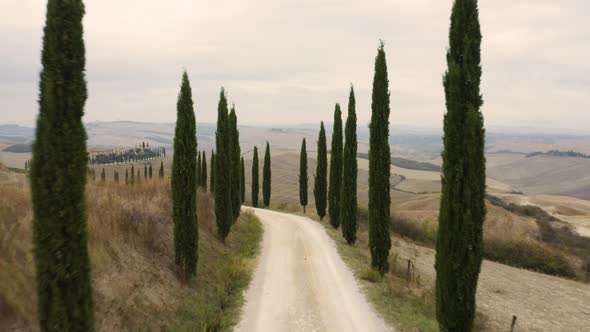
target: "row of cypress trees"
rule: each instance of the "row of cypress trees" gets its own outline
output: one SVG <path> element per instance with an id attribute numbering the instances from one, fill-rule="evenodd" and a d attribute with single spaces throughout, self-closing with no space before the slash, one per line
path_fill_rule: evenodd
<path id="1" fill-rule="evenodd" d="M 265 152 L 264 156 L 263 167 L 263 176 L 262 185 L 263 203 L 264 207 L 269 207 L 270 203 L 271 195 L 271 183 L 272 179 L 271 162 L 271 153 L 270 146 L 269 142 L 266 142 Z M 259 163 L 258 150 L 256 145 L 253 150 L 252 175 L 251 193 L 252 207 L 258 207 L 259 203 Z"/>
<path id="2" fill-rule="evenodd" d="M 127 168 L 125 171 L 125 184 L 134 184 L 136 179 L 139 181 L 141 178 L 141 174 L 138 169 L 137 175 L 134 171 L 134 167 L 132 164 L 131 171 L 131 180 L 129 177 L 129 172 Z M 148 165 L 144 165 L 144 179 L 153 179 L 153 169 L 151 164 Z M 113 180 L 115 183 L 119 183 L 120 179 L 119 171 L 115 170 L 113 173 Z M 102 168 L 100 177 L 100 181 L 105 184 L 106 178 L 105 168 Z M 163 178 L 164 174 L 163 161 L 161 161 L 159 172 L 158 171 L 159 178 Z M 95 173 L 94 169 L 89 169 L 88 173 L 94 181 Z"/>

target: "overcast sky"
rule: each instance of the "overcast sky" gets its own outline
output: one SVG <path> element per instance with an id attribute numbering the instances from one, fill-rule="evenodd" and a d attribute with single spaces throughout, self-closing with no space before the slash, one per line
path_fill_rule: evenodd
<path id="1" fill-rule="evenodd" d="M 215 122 L 219 88 L 225 86 L 230 101 L 235 102 L 240 122 L 244 124 L 284 124 L 332 121 L 334 102 L 341 102 L 346 108 L 349 85 L 354 84 L 357 95 L 357 111 L 360 123 L 367 123 L 370 117 L 370 93 L 375 55 L 379 38 L 385 41 L 391 92 L 391 124 L 421 127 L 440 127 L 444 111 L 444 98 L 441 81 L 444 71 L 451 0 L 206 0 L 86 0 L 85 33 L 89 97 L 86 106 L 85 121 L 131 120 L 157 122 L 173 122 L 182 69 L 186 68 L 190 76 L 198 121 Z M 566 128 L 590 130 L 590 113 L 585 98 L 590 96 L 590 0 L 479 0 L 483 40 L 483 111 L 488 126 L 517 126 Z M 34 124 L 38 110 L 37 100 L 42 32 L 45 18 L 45 0 L 0 0 L 0 123 Z"/>

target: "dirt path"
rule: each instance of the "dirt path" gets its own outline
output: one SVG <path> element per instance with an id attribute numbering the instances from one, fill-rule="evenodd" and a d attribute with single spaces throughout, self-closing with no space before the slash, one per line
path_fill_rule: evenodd
<path id="1" fill-rule="evenodd" d="M 264 235 L 262 252 L 259 265 L 246 297 L 246 303 L 241 321 L 235 331 L 392 331 L 382 319 L 378 317 L 364 298 L 351 272 L 340 258 L 333 242 L 318 223 L 304 217 L 258 209 L 253 209 L 264 225 Z"/>

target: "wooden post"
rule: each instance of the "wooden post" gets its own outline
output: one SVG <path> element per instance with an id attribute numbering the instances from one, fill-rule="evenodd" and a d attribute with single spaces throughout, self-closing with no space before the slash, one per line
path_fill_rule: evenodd
<path id="1" fill-rule="evenodd" d="M 512 320 L 511 326 L 511 330 L 509 331 L 514 332 L 514 329 L 516 325 L 517 317 L 516 315 L 513 315 Z"/>

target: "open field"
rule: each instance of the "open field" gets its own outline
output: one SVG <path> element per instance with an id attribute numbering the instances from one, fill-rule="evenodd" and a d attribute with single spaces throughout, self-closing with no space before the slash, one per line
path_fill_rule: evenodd
<path id="1" fill-rule="evenodd" d="M 207 326 L 212 329 L 224 330 L 237 322 L 243 297 L 242 292 L 248 284 L 255 265 L 254 260 L 263 231 L 258 220 L 251 215 L 243 213 L 224 245 L 217 237 L 212 198 L 208 193 L 198 192 L 199 242 L 199 260 L 196 280 L 189 284 L 182 283 L 175 274 L 170 191 L 169 181 L 154 180 L 134 186 L 116 185 L 111 182 L 106 185 L 89 184 L 86 191 L 88 215 L 89 247 L 92 269 L 97 331 L 135 330 L 194 330 Z M 0 327 L 1 331 L 38 331 L 31 237 L 31 205 L 28 185 L 0 185 Z"/>

